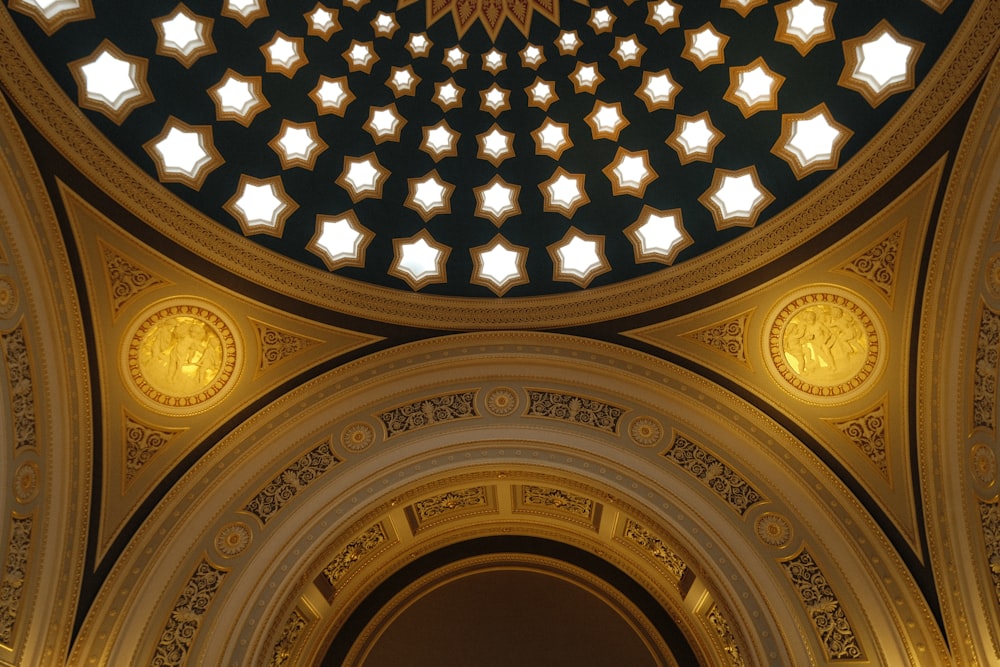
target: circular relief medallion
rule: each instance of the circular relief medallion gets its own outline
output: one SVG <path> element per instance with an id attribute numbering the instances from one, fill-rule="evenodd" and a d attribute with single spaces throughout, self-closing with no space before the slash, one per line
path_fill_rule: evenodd
<path id="1" fill-rule="evenodd" d="M 775 312 L 766 340 L 766 356 L 772 361 L 771 372 L 799 392 L 822 399 L 838 398 L 857 389 L 880 370 L 884 357 L 884 335 L 879 324 L 868 314 L 874 311 L 868 306 L 863 306 L 860 298 L 831 287 L 815 290 L 796 296 Z"/>
<path id="2" fill-rule="evenodd" d="M 362 452 L 373 444 L 375 437 L 375 432 L 373 428 L 364 422 L 356 422 L 345 427 L 341 434 L 341 444 L 347 450 L 353 452 Z"/>
<path id="3" fill-rule="evenodd" d="M 651 447 L 656 445 L 662 437 L 663 429 L 659 422 L 655 418 L 642 416 L 635 418 L 630 422 L 628 430 L 631 439 L 637 444 L 644 447 Z"/>
<path id="4" fill-rule="evenodd" d="M 20 465 L 15 472 L 15 496 L 17 501 L 23 504 L 32 501 L 37 495 L 39 489 L 40 475 L 40 469 L 37 463 L 29 461 Z"/>
<path id="5" fill-rule="evenodd" d="M 18 297 L 15 285 L 12 279 L 3 275 L 0 279 L 0 318 L 7 318 L 16 310 L 18 303 Z"/>
<path id="6" fill-rule="evenodd" d="M 995 482 L 997 474 L 997 459 L 995 454 L 990 447 L 981 443 L 974 445 L 971 451 L 971 457 L 972 471 L 975 479 L 985 486 L 989 487 Z"/>
<path id="7" fill-rule="evenodd" d="M 201 408 L 230 389 L 237 371 L 238 344 L 233 327 L 213 307 L 187 302 L 158 307 L 140 317 L 125 352 L 125 366 L 132 385 L 145 398 L 168 408 Z"/>
<path id="8" fill-rule="evenodd" d="M 781 548 L 788 544 L 791 539 L 792 534 L 792 530 L 788 521 L 780 515 L 773 513 L 765 513 L 758 518 L 756 522 L 756 531 L 759 539 L 765 544 L 777 548 Z"/>
<path id="9" fill-rule="evenodd" d="M 487 395 L 485 401 L 485 405 L 488 412 L 495 416 L 507 416 L 513 413 L 517 409 L 518 403 L 518 398 L 516 393 L 511 389 L 504 387 L 492 389 Z"/>
<path id="10" fill-rule="evenodd" d="M 243 552 L 250 545 L 252 538 L 252 534 L 249 527 L 244 522 L 234 522 L 226 525 L 220 530 L 215 539 L 215 546 L 220 555 L 226 558 L 233 558 Z"/>

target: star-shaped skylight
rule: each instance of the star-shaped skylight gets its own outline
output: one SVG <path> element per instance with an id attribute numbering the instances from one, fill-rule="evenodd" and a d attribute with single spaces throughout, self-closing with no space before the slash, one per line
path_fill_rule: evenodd
<path id="1" fill-rule="evenodd" d="M 821 104 L 801 114 L 787 114 L 782 117 L 782 133 L 771 151 L 786 160 L 793 170 L 798 179 L 818 170 L 836 168 L 841 150 L 853 133 L 851 130 L 835 121 L 825 104 Z"/>
<path id="2" fill-rule="evenodd" d="M 498 233 L 488 244 L 470 249 L 474 264 L 472 283 L 486 286 L 498 296 L 502 296 L 512 287 L 529 282 L 525 265 L 528 248 L 512 245 Z"/>
<path id="3" fill-rule="evenodd" d="M 181 183 L 196 190 L 200 189 L 207 175 L 222 163 L 221 156 L 213 144 L 211 126 L 191 126 L 176 118 L 169 117 L 160 134 L 145 144 L 144 148 L 154 162 L 161 181 Z"/>
<path id="4" fill-rule="evenodd" d="M 911 89 L 915 85 L 914 70 L 917 59 L 923 47 L 921 43 L 904 38 L 884 19 L 865 36 L 844 42 L 845 66 L 839 81 L 840 85 L 855 90 L 863 95 L 874 108 L 893 94 Z"/>
<path id="5" fill-rule="evenodd" d="M 653 262 L 672 264 L 681 250 L 693 244 L 693 239 L 684 228 L 680 209 L 658 210 L 646 205 L 640 214 L 639 219 L 625 230 L 626 235 L 632 243 L 636 262 Z"/>
<path id="6" fill-rule="evenodd" d="M 308 25 L 307 34 L 319 37 L 327 42 L 333 34 L 341 28 L 338 18 L 338 10 L 327 7 L 318 2 L 315 7 L 304 15 Z"/>
<path id="7" fill-rule="evenodd" d="M 176 6 L 173 12 L 152 22 L 158 35 L 157 53 L 174 58 L 188 68 L 201 57 L 216 51 L 212 36 L 213 19 L 194 14 L 182 3 Z"/>
<path id="8" fill-rule="evenodd" d="M 406 123 L 405 118 L 399 114 L 395 104 L 391 104 L 385 107 L 371 107 L 369 116 L 363 127 L 372 137 L 376 144 L 388 141 L 398 141 L 403 127 Z"/>
<path id="9" fill-rule="evenodd" d="M 487 184 L 473 190 L 477 201 L 476 210 L 476 215 L 490 220 L 499 228 L 507 219 L 520 213 L 518 198 L 520 187 L 506 182 L 497 175 Z"/>
<path id="10" fill-rule="evenodd" d="M 249 235 L 261 233 L 278 237 L 282 237 L 284 224 L 298 206 L 286 193 L 281 180 L 278 176 L 265 179 L 258 179 L 242 174 L 236 191 L 224 207 L 240 224 L 245 234 Z"/>
<path id="11" fill-rule="evenodd" d="M 429 154 L 436 161 L 457 155 L 457 142 L 459 135 L 443 119 L 433 126 L 424 128 L 423 137 L 420 148 Z"/>
<path id="12" fill-rule="evenodd" d="M 476 137 L 479 146 L 478 157 L 488 161 L 496 166 L 514 155 L 513 144 L 514 135 L 501 129 L 495 122 L 490 129 Z"/>
<path id="13" fill-rule="evenodd" d="M 307 169 L 313 169 L 317 157 L 329 146 L 320 138 L 315 122 L 300 124 L 284 120 L 278 133 L 268 144 L 278 156 L 283 169 L 290 169 L 296 167 Z"/>
<path id="14" fill-rule="evenodd" d="M 381 198 L 383 186 L 389 175 L 389 171 L 380 164 L 374 152 L 358 157 L 345 156 L 343 170 L 336 182 L 347 191 L 351 198 L 355 203 L 367 198 Z"/>
<path id="15" fill-rule="evenodd" d="M 280 73 L 289 78 L 293 77 L 296 71 L 307 63 L 302 38 L 288 37 L 279 31 L 274 34 L 271 40 L 260 48 L 265 57 L 267 64 L 266 71 Z"/>
<path id="16" fill-rule="evenodd" d="M 216 107 L 216 119 L 220 121 L 227 120 L 234 121 L 246 127 L 250 126 L 257 114 L 270 106 L 268 102 L 263 96 L 261 77 L 244 77 L 231 69 L 227 69 L 226 73 L 220 81 L 208 91 Z"/>
<path id="17" fill-rule="evenodd" d="M 446 281 L 446 262 L 451 249 L 435 241 L 426 229 L 407 239 L 394 239 L 394 260 L 388 272 L 402 279 L 414 290 L 418 290 L 427 285 Z"/>
<path id="18" fill-rule="evenodd" d="M 331 114 L 339 116 L 343 116 L 348 106 L 355 98 L 348 85 L 347 77 L 332 78 L 321 75 L 316 86 L 309 94 L 316 106 L 319 115 Z"/>
<path id="19" fill-rule="evenodd" d="M 564 123 L 558 123 L 547 117 L 538 129 L 531 133 L 536 145 L 536 150 L 539 154 L 546 155 L 558 160 L 564 151 L 573 145 L 569 135 L 569 126 Z"/>
<path id="20" fill-rule="evenodd" d="M 586 288 L 592 280 L 599 275 L 608 271 L 610 266 L 604 254 L 604 237 L 584 234 L 572 226 L 560 241 L 547 247 L 553 260 L 555 280 L 571 282 Z"/>
<path id="21" fill-rule="evenodd" d="M 450 199 L 454 186 L 442 180 L 434 169 L 422 178 L 409 179 L 409 192 L 404 205 L 416 211 L 425 222 L 437 215 L 450 212 Z"/>
<path id="22" fill-rule="evenodd" d="M 153 97 L 146 79 L 147 60 L 126 54 L 106 39 L 93 53 L 85 58 L 69 63 L 79 89 L 79 103 L 81 107 L 99 111 L 120 125 L 133 109 L 153 101 Z"/>
<path id="23" fill-rule="evenodd" d="M 669 29 L 679 25 L 679 18 L 681 7 L 669 0 L 648 1 L 648 14 L 646 22 L 656 28 L 658 32 L 662 33 Z"/>
<path id="24" fill-rule="evenodd" d="M 755 167 L 748 167 L 740 170 L 732 171 L 720 169 L 716 170 L 712 185 L 699 199 L 711 212 L 718 229 L 734 226 L 753 226 L 762 212 L 774 199 L 773 195 L 762 186 Z"/>
<path id="25" fill-rule="evenodd" d="M 676 115 L 674 132 L 665 140 L 677 153 L 678 157 L 682 164 L 699 161 L 709 162 L 713 160 L 715 148 L 723 138 L 723 134 L 715 128 L 707 111 L 695 116 Z"/>
<path id="26" fill-rule="evenodd" d="M 644 196 L 646 187 L 659 176 L 652 168 L 650 164 L 648 151 L 629 152 L 619 147 L 615 157 L 603 172 L 611 183 L 613 194 L 618 195 L 630 195 L 638 197 Z"/>
<path id="27" fill-rule="evenodd" d="M 622 109 L 620 103 L 607 104 L 597 100 L 592 110 L 585 119 L 590 128 L 594 139 L 606 139 L 617 141 L 620 133 L 629 123 L 622 113 Z"/>
<path id="28" fill-rule="evenodd" d="M 698 69 L 702 70 L 710 65 L 724 62 L 724 49 L 729 37 L 717 31 L 711 23 L 707 23 L 700 28 L 685 31 L 685 50 L 681 53 L 683 57 L 693 62 Z"/>
<path id="29" fill-rule="evenodd" d="M 815 45 L 835 39 L 832 20 L 836 5 L 828 0 L 792 0 L 775 6 L 778 22 L 778 28 L 774 40 L 792 45 L 804 57 Z"/>
<path id="30" fill-rule="evenodd" d="M 673 109 L 675 98 L 682 88 L 672 77 L 668 68 L 657 72 L 644 72 L 643 81 L 636 94 L 645 104 L 649 112 L 659 109 Z"/>
<path id="31" fill-rule="evenodd" d="M 584 174 L 572 174 L 559 167 L 548 180 L 540 184 L 539 187 L 543 194 L 545 210 L 560 213 L 569 218 L 573 217 L 579 208 L 590 201 L 584 186 L 585 178 Z"/>
<path id="32" fill-rule="evenodd" d="M 329 271 L 350 266 L 363 267 L 365 263 L 365 252 L 374 237 L 373 233 L 362 225 L 353 211 L 348 211 L 338 216 L 318 216 L 316 222 L 316 231 L 307 247 L 322 259 Z"/>
<path id="33" fill-rule="evenodd" d="M 748 117 L 762 110 L 770 110 L 778 108 L 777 96 L 785 78 L 770 69 L 763 58 L 759 57 L 746 66 L 730 68 L 730 85 L 725 94 L 724 98 L 738 107 L 744 117 Z"/>

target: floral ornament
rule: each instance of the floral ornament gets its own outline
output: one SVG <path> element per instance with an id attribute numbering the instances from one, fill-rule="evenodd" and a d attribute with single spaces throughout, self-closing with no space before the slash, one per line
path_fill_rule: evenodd
<path id="1" fill-rule="evenodd" d="M 628 429 L 629 435 L 636 444 L 645 447 L 650 447 L 656 445 L 662 437 L 663 433 L 663 429 L 660 423 L 656 420 L 650 417 L 637 417 L 631 421 Z"/>
<path id="2" fill-rule="evenodd" d="M 759 518 L 756 523 L 756 531 L 759 538 L 762 542 L 770 546 L 778 548 L 783 547 L 788 544 L 791 538 L 792 530 L 790 525 L 786 519 L 778 514 L 770 513 L 766 513 Z"/>
<path id="3" fill-rule="evenodd" d="M 351 424 L 344 428 L 341 434 L 341 444 L 347 450 L 353 452 L 362 452 L 374 443 L 375 434 L 374 429 L 364 422 L 357 422 Z"/>
<path id="4" fill-rule="evenodd" d="M 15 473 L 15 497 L 18 502 L 22 504 L 32 501 L 37 495 L 39 489 L 40 471 L 38 464 L 32 461 L 29 461 L 19 466 Z"/>
<path id="5" fill-rule="evenodd" d="M 4 276 L 0 278 L 0 318 L 7 318 L 16 310 L 18 303 L 18 295 L 14 283 L 9 277 Z"/>
<path id="6" fill-rule="evenodd" d="M 986 444 L 978 443 L 972 448 L 971 455 L 972 472 L 977 481 L 986 486 L 990 486 L 995 482 L 997 474 L 997 459 L 995 453 Z"/>
<path id="7" fill-rule="evenodd" d="M 494 389 L 487 394 L 485 406 L 487 411 L 494 416 L 506 416 L 512 414 L 517 408 L 519 402 L 516 394 L 513 390 L 504 387 Z"/>
<path id="8" fill-rule="evenodd" d="M 242 553 L 249 545 L 252 539 L 252 535 L 249 527 L 244 522 L 234 522 L 228 524 L 221 529 L 217 535 L 215 541 L 215 549 L 225 558 L 232 558 Z"/>

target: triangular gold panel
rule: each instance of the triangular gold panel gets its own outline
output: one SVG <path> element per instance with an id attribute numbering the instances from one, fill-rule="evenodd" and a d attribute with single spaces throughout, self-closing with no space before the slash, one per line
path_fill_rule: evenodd
<path id="1" fill-rule="evenodd" d="M 749 310 L 736 316 L 684 334 L 684 337 L 699 343 L 744 365 L 750 367 L 747 351 L 749 324 L 753 311 Z"/>
<path id="2" fill-rule="evenodd" d="M 855 274 L 865 279 L 886 298 L 891 306 L 893 302 L 898 259 L 907 222 L 904 220 L 875 243 L 856 255 L 846 264 L 839 269 L 844 272 Z"/>
<path id="3" fill-rule="evenodd" d="M 883 398 L 873 407 L 846 419 L 823 419 L 828 423 L 835 427 L 842 433 L 846 440 L 856 446 L 870 461 L 891 486 L 888 444 L 890 440 L 887 424 L 888 420 L 887 399 Z"/>
<path id="4" fill-rule="evenodd" d="M 381 338 L 300 318 L 219 286 L 216 282 L 180 266 L 126 232 L 63 183 L 59 189 L 77 245 L 91 311 L 101 403 L 98 413 L 104 425 L 101 509 L 97 558 L 101 557 L 147 496 L 167 477 L 184 472 L 177 468 L 197 451 L 205 451 L 201 442 L 215 432 L 234 414 L 260 403 L 269 392 L 309 368 L 375 342 Z"/>

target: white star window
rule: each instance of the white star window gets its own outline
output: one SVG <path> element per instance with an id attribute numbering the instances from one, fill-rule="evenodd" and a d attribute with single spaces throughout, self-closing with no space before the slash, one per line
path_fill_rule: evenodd
<path id="1" fill-rule="evenodd" d="M 423 128 L 423 139 L 420 146 L 421 150 L 429 154 L 436 162 L 443 158 L 458 155 L 457 142 L 459 134 L 450 128 L 450 126 L 443 120 L 433 126 Z"/>
<path id="2" fill-rule="evenodd" d="M 832 17 L 836 8 L 835 4 L 826 0 L 793 0 L 775 6 L 778 24 L 775 40 L 792 46 L 804 57 L 814 46 L 834 39 L 834 32 L 832 24 Z"/>
<path id="3" fill-rule="evenodd" d="M 398 112 L 394 103 L 382 108 L 371 107 L 368 119 L 363 127 L 372 137 L 377 144 L 389 141 L 399 141 L 401 131 L 406 122 Z"/>
<path id="4" fill-rule="evenodd" d="M 426 223 L 433 217 L 440 214 L 450 213 L 450 198 L 455 186 L 441 180 L 436 171 L 433 170 L 422 178 L 414 178 L 408 179 L 409 193 L 404 204 L 418 213 Z"/>
<path id="5" fill-rule="evenodd" d="M 216 49 L 211 35 L 213 20 L 193 14 L 184 4 L 178 4 L 174 11 L 169 15 L 153 20 L 153 24 L 158 36 L 156 54 L 175 58 L 187 69 L 202 56 L 214 53 Z"/>
<path id="6" fill-rule="evenodd" d="M 456 85 L 453 80 L 449 80 L 435 84 L 435 93 L 432 100 L 445 111 L 453 108 L 461 106 L 461 100 L 465 90 Z"/>
<path id="7" fill-rule="evenodd" d="M 545 59 L 544 53 L 542 47 L 528 43 L 519 53 L 522 63 L 525 68 L 537 69 L 543 63 Z"/>
<path id="8" fill-rule="evenodd" d="M 561 55 L 566 55 L 575 56 L 582 43 L 575 31 L 569 31 L 563 30 L 557 37 L 555 43 Z"/>
<path id="9" fill-rule="evenodd" d="M 724 62 L 724 49 L 729 37 L 715 30 L 711 23 L 706 23 L 700 28 L 685 31 L 685 48 L 682 53 L 682 57 L 693 62 L 699 71 L 711 65 Z"/>
<path id="10" fill-rule="evenodd" d="M 617 142 L 621 130 L 630 123 L 622 114 L 620 103 L 607 104 L 597 100 L 591 113 L 586 116 L 585 120 L 590 127 L 593 139 L 609 139 Z"/>
<path id="11" fill-rule="evenodd" d="M 225 0 L 221 13 L 224 16 L 235 19 L 244 27 L 248 27 L 257 19 L 268 15 L 266 0 Z"/>
<path id="12" fill-rule="evenodd" d="M 306 247 L 322 259 L 328 270 L 332 271 L 344 267 L 363 267 L 365 263 L 365 251 L 376 235 L 361 225 L 353 211 L 348 211 L 338 216 L 317 216 L 316 225 L 316 232 Z"/>
<path id="13" fill-rule="evenodd" d="M 223 162 L 220 154 L 214 146 L 212 139 L 212 131 L 210 126 L 191 126 L 171 116 L 167 120 L 161 133 L 142 146 L 153 160 L 156 166 L 159 179 L 164 182 L 178 182 L 199 191 L 208 174 Z"/>
<path id="14" fill-rule="evenodd" d="M 635 35 L 627 37 L 617 37 L 615 47 L 611 54 L 612 58 L 618 63 L 619 67 L 623 69 L 630 66 L 636 66 L 640 64 L 642 56 L 646 49 L 643 45 L 639 43 Z"/>
<path id="15" fill-rule="evenodd" d="M 673 109 L 675 99 L 682 87 L 673 79 L 668 68 L 658 72 L 645 72 L 642 85 L 636 92 L 636 96 L 642 99 L 649 111 L 660 109 Z"/>
<path id="16" fill-rule="evenodd" d="M 348 86 L 347 77 L 330 78 L 322 75 L 318 81 L 317 86 L 308 94 L 314 102 L 320 115 L 330 114 L 343 116 L 348 106 L 355 98 Z"/>
<path id="17" fill-rule="evenodd" d="M 732 9 L 745 18 L 755 7 L 767 4 L 767 0 L 722 0 L 720 7 Z"/>
<path id="18" fill-rule="evenodd" d="M 446 262 L 451 250 L 448 246 L 436 242 L 425 228 L 409 239 L 393 239 L 394 259 L 388 273 L 404 280 L 415 291 L 429 284 L 446 282 Z"/>
<path id="19" fill-rule="evenodd" d="M 348 48 L 342 55 L 348 65 L 349 72 L 359 72 L 370 73 L 372 67 L 378 59 L 371 43 L 361 42 L 353 40 Z"/>
<path id="20" fill-rule="evenodd" d="M 208 89 L 209 94 L 213 100 L 216 108 L 216 117 L 218 121 L 229 120 L 234 121 L 248 128 L 256 115 L 270 106 L 262 93 L 261 77 L 245 77 L 228 68 L 222 79 L 214 86 Z"/>
<path id="21" fill-rule="evenodd" d="M 415 95 L 417 85 L 421 79 L 415 75 L 412 66 L 408 65 L 404 67 L 392 67 L 386 84 L 393 92 L 396 97 L 409 96 Z"/>
<path id="22" fill-rule="evenodd" d="M 304 124 L 293 123 L 287 120 L 283 120 L 278 133 L 268 144 L 279 158 L 283 169 L 289 169 L 299 167 L 310 170 L 314 167 L 316 159 L 328 146 L 319 136 L 315 121 Z"/>
<path id="23" fill-rule="evenodd" d="M 510 217 L 521 213 L 518 201 L 520 186 L 509 184 L 498 176 L 494 177 L 489 183 L 473 190 L 476 200 L 476 216 L 488 219 L 499 227 Z"/>
<path id="24" fill-rule="evenodd" d="M 93 18 L 94 14 L 92 0 L 10 0 L 9 7 L 13 10 L 23 13 L 33 18 L 49 37 L 66 24 L 71 22 Z"/>
<path id="25" fill-rule="evenodd" d="M 483 63 L 483 68 L 491 73 L 495 74 L 501 71 L 505 68 L 505 55 L 494 47 L 482 55 Z"/>
<path id="26" fill-rule="evenodd" d="M 654 27 L 658 32 L 662 33 L 671 28 L 679 25 L 679 16 L 681 7 L 668 0 L 660 0 L 660 1 L 648 3 L 648 14 L 646 23 Z"/>
<path id="27" fill-rule="evenodd" d="M 78 103 L 81 107 L 101 112 L 120 125 L 133 109 L 153 101 L 153 96 L 146 79 L 148 63 L 146 59 L 125 54 L 108 40 L 104 40 L 91 55 L 68 64 L 79 89 Z"/>
<path id="28" fill-rule="evenodd" d="M 666 141 L 677 153 L 681 164 L 686 164 L 697 161 L 711 162 L 714 156 L 714 149 L 725 136 L 713 126 L 708 111 L 694 116 L 677 115 L 674 132 L 670 135 Z"/>
<path id="29" fill-rule="evenodd" d="M 468 54 L 458 46 L 454 46 L 445 50 L 444 64 L 453 72 L 460 70 L 466 67 Z"/>
<path id="30" fill-rule="evenodd" d="M 563 152 L 574 145 L 569 137 L 569 128 L 567 124 L 555 122 L 547 117 L 542 125 L 531 133 L 536 145 L 536 153 L 549 156 L 558 160 Z"/>
<path id="31" fill-rule="evenodd" d="M 586 177 L 582 174 L 570 174 L 559 166 L 550 179 L 538 185 L 543 197 L 543 210 L 561 214 L 570 219 L 580 207 L 590 202 L 584 187 Z"/>
<path id="32" fill-rule="evenodd" d="M 486 111 L 496 117 L 504 111 L 510 109 L 509 100 L 509 91 L 499 87 L 495 82 L 486 90 L 481 92 L 481 110 Z"/>
<path id="33" fill-rule="evenodd" d="M 495 166 L 499 166 L 503 161 L 513 156 L 513 134 L 503 130 L 495 123 L 490 129 L 476 137 L 479 146 L 477 156 L 478 158 L 487 160 Z"/>
<path id="34" fill-rule="evenodd" d="M 297 204 L 285 193 L 281 179 L 277 176 L 266 179 L 258 179 L 242 174 L 236 192 L 223 207 L 239 222 L 245 236 L 260 233 L 278 237 L 282 236 L 284 223 L 296 208 Z"/>
<path id="35" fill-rule="evenodd" d="M 838 84 L 861 93 L 872 106 L 876 107 L 893 94 L 911 89 L 915 84 L 914 71 L 916 62 L 923 47 L 920 42 L 903 38 L 887 21 L 883 20 L 864 37 L 844 41 L 845 65 Z"/>
<path id="36" fill-rule="evenodd" d="M 777 95 L 779 90 L 784 82 L 785 78 L 771 70 L 762 57 L 758 58 L 744 67 L 736 67 L 730 68 L 730 83 L 729 87 L 724 95 L 724 99 L 737 106 L 745 118 L 763 110 L 773 110 L 778 108 Z"/>
<path id="37" fill-rule="evenodd" d="M 379 11 L 371 22 L 371 25 L 376 36 L 390 38 L 395 33 L 399 26 L 392 14 L 383 11 Z"/>
<path id="38" fill-rule="evenodd" d="M 638 197 L 644 196 L 646 187 L 659 176 L 650 166 L 648 151 L 630 152 L 619 147 L 613 160 L 603 171 L 612 185 L 612 191 L 614 195 L 632 195 Z"/>
<path id="39" fill-rule="evenodd" d="M 406 44 L 406 48 L 410 53 L 413 58 L 426 57 L 430 52 L 432 44 L 425 33 L 414 33 L 409 36 Z"/>
<path id="40" fill-rule="evenodd" d="M 525 90 L 528 97 L 528 105 L 539 108 L 546 111 L 551 104 L 559 98 L 555 92 L 555 83 L 550 81 L 545 81 L 540 78 L 536 77 L 535 81 L 529 86 Z"/>
<path id="41" fill-rule="evenodd" d="M 782 118 L 782 133 L 772 149 L 773 153 L 786 160 L 798 179 L 817 170 L 836 168 L 841 150 L 853 133 L 849 129 L 835 121 L 824 103 L 806 112 L 801 114 L 785 114 Z"/>
<path id="42" fill-rule="evenodd" d="M 610 31 L 616 18 L 605 6 L 600 8 L 593 8 L 588 23 L 597 34 Z"/>
<path id="43" fill-rule="evenodd" d="M 736 171 L 716 169 L 712 185 L 698 200 L 712 213 L 717 230 L 735 226 L 753 227 L 760 214 L 774 199 L 773 195 L 763 187 L 758 177 L 756 168 L 752 166 Z"/>
<path id="44" fill-rule="evenodd" d="M 289 78 L 293 77 L 296 71 L 307 63 L 302 39 L 288 37 L 279 31 L 273 36 L 271 41 L 260 48 L 266 59 L 266 71 L 280 73 Z"/>
<path id="45" fill-rule="evenodd" d="M 648 206 L 643 207 L 638 220 L 624 230 L 632 245 L 636 263 L 653 262 L 672 264 L 681 250 L 693 244 L 693 239 L 684 228 L 680 209 L 658 210 Z"/>
<path id="46" fill-rule="evenodd" d="M 390 172 L 378 162 L 375 153 L 370 153 L 364 156 L 358 157 L 345 156 L 343 171 L 336 181 L 338 185 L 345 189 L 355 203 L 367 198 L 381 199 L 384 184 L 388 178 Z"/>
<path id="47" fill-rule="evenodd" d="M 554 266 L 553 279 L 573 283 L 585 289 L 595 277 L 610 270 L 610 266 L 604 254 L 604 236 L 586 235 L 575 228 L 571 227 L 560 241 L 547 247 Z"/>
<path id="48" fill-rule="evenodd" d="M 318 3 L 315 7 L 304 15 L 307 22 L 307 34 L 319 37 L 327 42 L 333 34 L 341 29 L 339 22 L 339 11 L 335 9 L 331 9 Z"/>
<path id="49" fill-rule="evenodd" d="M 580 93 L 585 92 L 594 93 L 604 78 L 600 73 L 595 63 L 578 63 L 576 67 L 570 76 L 573 82 L 575 92 Z"/>
<path id="50" fill-rule="evenodd" d="M 490 289 L 498 296 L 502 296 L 512 287 L 529 282 L 526 274 L 525 265 L 528 248 L 512 245 L 498 233 L 490 243 L 470 249 L 474 265 L 472 283 L 482 285 Z"/>

